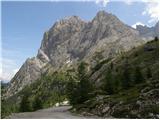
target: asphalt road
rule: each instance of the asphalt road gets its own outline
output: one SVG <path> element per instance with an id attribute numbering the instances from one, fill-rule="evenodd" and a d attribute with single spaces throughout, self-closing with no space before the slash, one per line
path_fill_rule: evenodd
<path id="1" fill-rule="evenodd" d="M 46 109 L 39 110 L 34 112 L 29 112 L 19 113 L 15 113 L 9 116 L 8 118 L 11 119 L 90 119 L 88 118 L 92 119 L 97 117 L 89 117 L 77 115 L 70 112 L 67 110 L 71 108 L 71 106 L 60 106 L 58 107 L 53 107 Z"/>

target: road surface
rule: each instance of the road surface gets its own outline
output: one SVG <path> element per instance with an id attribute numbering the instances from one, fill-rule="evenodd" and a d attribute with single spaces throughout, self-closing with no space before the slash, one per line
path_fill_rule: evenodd
<path id="1" fill-rule="evenodd" d="M 85 119 L 90 118 L 94 119 L 92 118 L 98 118 L 94 116 L 95 117 L 87 117 L 74 114 L 68 111 L 69 108 L 70 110 L 71 106 L 60 106 L 58 107 L 54 107 L 46 109 L 39 110 L 34 112 L 29 112 L 19 113 L 15 113 L 9 116 L 8 118 L 13 119 L 52 119 L 50 118 L 55 119 Z"/>

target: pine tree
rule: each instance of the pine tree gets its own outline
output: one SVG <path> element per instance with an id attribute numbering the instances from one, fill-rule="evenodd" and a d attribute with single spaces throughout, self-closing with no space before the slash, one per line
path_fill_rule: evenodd
<path id="1" fill-rule="evenodd" d="M 121 84 L 122 88 L 127 89 L 130 87 L 131 87 L 131 81 L 132 83 L 130 73 L 130 67 L 128 63 L 128 59 L 125 63 L 123 73 L 122 71 L 121 80 Z"/>
<path id="2" fill-rule="evenodd" d="M 120 78 L 119 80 L 120 76 L 121 75 L 117 74 L 114 76 L 114 82 L 113 80 L 114 84 L 113 82 L 114 87 L 113 85 L 114 89 L 114 93 L 115 93 L 119 92 L 120 88 Z"/>
<path id="3" fill-rule="evenodd" d="M 144 81 L 144 77 L 143 77 L 139 67 L 138 65 L 135 69 L 134 78 L 134 79 L 135 84 L 138 84 Z"/>
<path id="4" fill-rule="evenodd" d="M 20 111 L 23 112 L 27 112 L 32 111 L 32 109 L 31 104 L 29 100 L 29 96 L 28 95 L 24 95 L 22 98 L 20 105 Z"/>
<path id="5" fill-rule="evenodd" d="M 79 93 L 80 95 L 78 99 L 78 103 L 82 103 L 87 100 L 91 97 L 93 97 L 89 94 L 93 91 L 93 87 L 89 80 L 89 78 L 87 74 L 86 67 L 86 63 L 82 62 L 81 62 L 78 68 L 78 76 L 77 74 L 79 82 L 78 87 Z"/>
<path id="6" fill-rule="evenodd" d="M 41 108 L 43 108 L 42 103 L 42 98 L 41 100 L 40 96 L 36 96 L 33 103 L 33 110 L 43 109 Z"/>
<path id="7" fill-rule="evenodd" d="M 157 37 L 155 37 L 154 40 L 157 41 L 160 39 Z"/>
<path id="8" fill-rule="evenodd" d="M 111 69 L 113 69 L 114 65 L 112 61 L 110 65 Z"/>
<path id="9" fill-rule="evenodd" d="M 68 81 L 67 85 L 66 89 L 67 88 L 66 94 L 67 92 L 67 96 L 69 100 L 71 105 L 75 105 L 77 102 L 77 98 L 79 97 L 78 92 L 76 81 L 71 77 L 69 77 L 69 83 Z"/>
<path id="10" fill-rule="evenodd" d="M 107 93 L 108 94 L 113 94 L 114 92 L 113 78 L 112 74 L 110 68 L 107 72 L 105 79 L 105 81 L 104 86 L 105 84 L 104 89 Z"/>
<path id="11" fill-rule="evenodd" d="M 147 71 L 147 78 L 151 78 L 152 76 L 151 70 L 148 66 Z"/>

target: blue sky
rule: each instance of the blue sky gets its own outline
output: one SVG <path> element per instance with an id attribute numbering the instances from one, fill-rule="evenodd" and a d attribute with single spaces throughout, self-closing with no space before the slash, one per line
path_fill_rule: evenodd
<path id="1" fill-rule="evenodd" d="M 97 0 L 88 2 L 84 0 L 77 2 L 56 2 L 52 1 L 44 2 L 21 2 L 2 2 L 1 8 L 2 12 L 1 13 L 2 27 L 1 29 L 2 33 L 1 37 L 2 47 L 2 72 L 0 75 L 0 80 L 10 80 L 20 67 L 25 61 L 28 57 L 32 57 L 36 55 L 42 41 L 43 33 L 49 29 L 56 21 L 63 18 L 67 16 L 77 15 L 84 20 L 88 21 L 93 19 L 93 18 L 99 10 L 104 10 L 113 14 L 117 16 L 121 20 L 125 23 L 131 26 L 135 24 L 143 24 L 147 25 L 152 26 L 156 23 L 158 14 L 160 13 L 156 13 L 157 8 L 157 4 L 152 3 L 140 2 L 121 1 Z"/>

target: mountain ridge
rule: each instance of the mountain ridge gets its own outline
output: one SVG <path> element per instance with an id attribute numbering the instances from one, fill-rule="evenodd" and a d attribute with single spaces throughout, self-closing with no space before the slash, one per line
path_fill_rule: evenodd
<path id="1" fill-rule="evenodd" d="M 116 55 L 129 50 L 133 48 L 146 42 L 140 38 L 138 31 L 126 25 L 122 22 L 115 16 L 104 11 L 99 11 L 92 21 L 86 22 L 80 19 L 79 17 L 75 16 L 63 19 L 57 22 L 51 27 L 49 31 L 45 32 L 43 38 L 41 45 L 36 56 L 27 60 L 16 74 L 11 81 L 9 86 L 7 87 L 5 96 L 6 98 L 15 94 L 21 90 L 26 86 L 40 78 L 42 74 L 46 72 L 50 68 L 44 69 L 43 68 L 48 65 L 52 67 L 54 71 L 65 68 L 75 67 L 78 61 L 83 60 L 90 61 L 91 67 L 95 65 L 96 62 L 93 57 L 94 57 L 96 52 L 99 52 L 103 57 L 108 58 L 112 57 Z"/>

